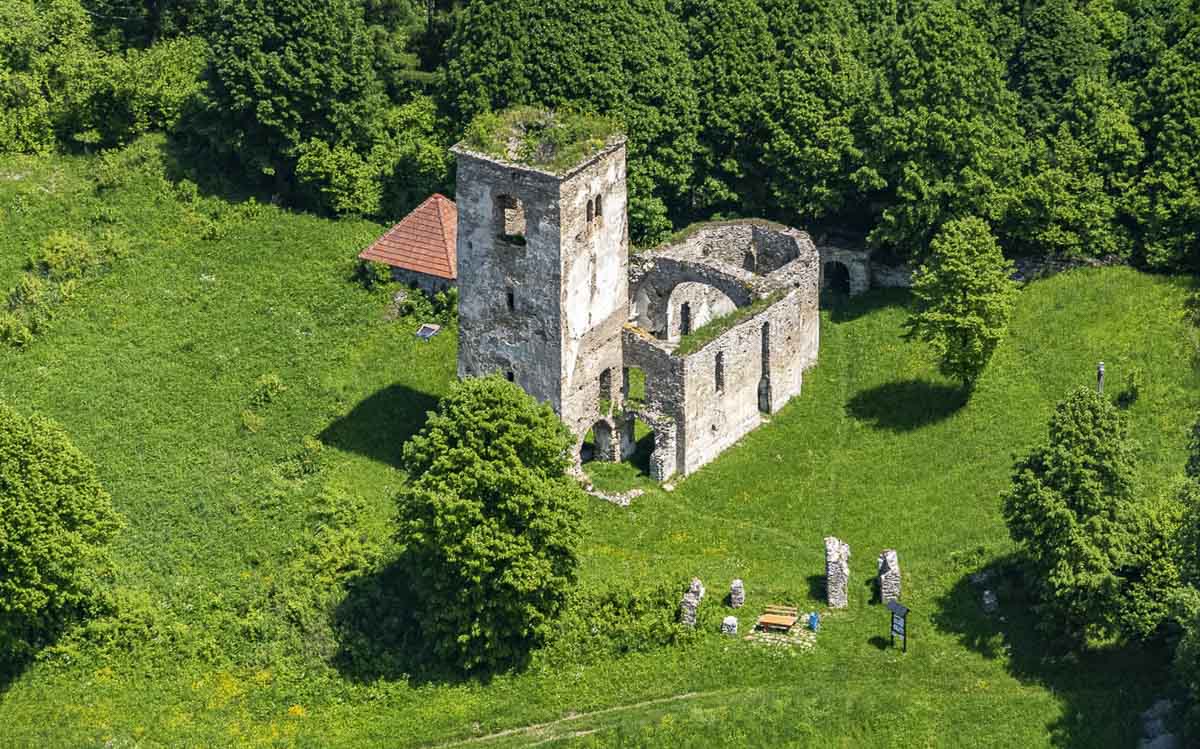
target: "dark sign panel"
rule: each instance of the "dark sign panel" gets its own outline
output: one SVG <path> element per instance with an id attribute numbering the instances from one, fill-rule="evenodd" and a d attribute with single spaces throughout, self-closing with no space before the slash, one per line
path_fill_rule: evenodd
<path id="1" fill-rule="evenodd" d="M 892 644 L 894 647 L 896 635 L 902 637 L 902 652 L 907 652 L 907 641 L 906 626 L 909 609 L 896 601 L 888 601 L 887 606 L 892 613 L 891 630 L 891 638 Z"/>

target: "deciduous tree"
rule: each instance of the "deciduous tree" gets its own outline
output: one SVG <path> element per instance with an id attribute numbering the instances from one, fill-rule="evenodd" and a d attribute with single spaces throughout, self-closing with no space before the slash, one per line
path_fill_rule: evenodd
<path id="1" fill-rule="evenodd" d="M 1092 389 L 1081 386 L 1056 407 L 1049 424 L 1049 439 L 1016 463 L 1011 488 L 1004 493 L 1002 511 L 1010 533 L 1028 557 L 1044 628 L 1077 644 L 1092 636 L 1107 636 L 1117 631 L 1128 571 L 1135 567 L 1135 547 L 1138 537 L 1135 509 L 1134 458 L 1126 416 Z"/>
<path id="2" fill-rule="evenodd" d="M 7 406 L 0 403 L 0 662 L 25 660 L 36 648 L 53 640 L 71 620 L 88 615 L 96 605 L 110 566 L 106 545 L 121 524 L 110 497 L 98 481 L 94 465 L 76 449 L 60 426 L 43 417 L 26 418 Z"/>
<path id="3" fill-rule="evenodd" d="M 928 259 L 914 274 L 912 290 L 917 304 L 907 321 L 908 336 L 931 344 L 939 357 L 942 373 L 962 382 L 965 387 L 971 386 L 982 372 L 1006 330 L 1016 295 L 1016 284 L 1011 280 L 1012 266 L 1004 257 L 987 223 L 981 219 L 972 217 L 953 221 L 945 225 L 934 239 Z"/>
<path id="4" fill-rule="evenodd" d="M 399 494 L 401 561 L 419 605 L 420 627 L 441 657 L 467 671 L 523 665 L 531 650 L 546 640 L 574 582 L 582 496 L 577 482 L 566 474 L 573 439 L 548 406 L 538 404 L 517 387 L 495 376 L 456 383 L 421 432 L 404 447 L 404 464 L 413 482 Z"/>

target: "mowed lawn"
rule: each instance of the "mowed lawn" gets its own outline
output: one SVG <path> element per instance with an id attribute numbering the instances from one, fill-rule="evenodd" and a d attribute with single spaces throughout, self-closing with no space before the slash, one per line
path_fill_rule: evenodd
<path id="1" fill-rule="evenodd" d="M 0 690 L 0 746 L 425 746 L 484 736 L 475 746 L 517 746 L 570 739 L 583 745 L 927 747 L 1126 747 L 1137 742 L 1137 713 L 1169 689 L 1163 652 L 1121 647 L 1070 659 L 1049 657 L 1016 581 L 997 579 L 1002 610 L 987 618 L 967 577 L 1013 552 L 998 509 L 1014 456 L 1041 439 L 1054 402 L 1076 386 L 1094 384 L 1096 362 L 1104 359 L 1113 396 L 1138 378 L 1140 395 L 1128 410 L 1140 454 L 1140 492 L 1170 493 L 1183 467 L 1186 435 L 1200 401 L 1191 331 L 1181 315 L 1191 281 L 1115 269 L 1076 271 L 1026 286 L 1011 331 L 969 402 L 937 373 L 925 349 L 900 339 L 907 295 L 880 291 L 823 313 L 820 364 L 807 374 L 802 396 L 710 466 L 663 492 L 623 466 L 603 478 L 650 488 L 626 510 L 594 500 L 587 509 L 580 584 L 701 577 L 708 587 L 699 642 L 608 660 L 573 660 L 550 648 L 525 673 L 464 682 L 345 670 L 329 626 L 347 583 L 323 549 L 388 549 L 399 449 L 454 377 L 454 329 L 425 344 L 411 336 L 415 321 L 389 319 L 386 300 L 347 281 L 348 260 L 382 228 L 369 222 L 324 220 L 264 206 L 208 239 L 194 228 L 195 212 L 150 175 L 100 194 L 89 183 L 94 159 L 0 160 L 0 242 L 0 281 L 12 285 L 35 242 L 55 228 L 94 234 L 114 225 L 134 242 L 132 252 L 63 307 L 51 331 L 23 352 L 0 349 L 0 400 L 59 419 L 97 468 L 128 524 L 116 542 L 118 599 L 136 613 L 33 664 Z M 797 654 L 721 637 L 715 632 L 730 579 L 744 578 L 748 596 L 741 627 L 767 602 L 820 608 L 824 536 L 833 534 L 852 546 L 851 607 L 825 617 L 814 651 Z M 887 612 L 871 600 L 870 578 L 883 548 L 899 550 L 912 637 L 907 655 L 886 647 Z M 288 388 L 246 420 L 258 377 L 272 372 Z M 307 437 L 323 445 L 319 471 L 294 469 Z"/>

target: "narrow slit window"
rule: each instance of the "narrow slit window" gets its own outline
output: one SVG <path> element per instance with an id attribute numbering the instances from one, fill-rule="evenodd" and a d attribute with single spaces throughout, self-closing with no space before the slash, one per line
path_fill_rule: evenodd
<path id="1" fill-rule="evenodd" d="M 587 204 L 586 213 L 586 219 L 589 224 L 594 220 L 594 205 L 593 201 L 589 200 Z"/>
<path id="2" fill-rule="evenodd" d="M 514 292 L 511 288 L 506 291 L 506 306 L 509 311 L 515 311 L 515 297 Z"/>
<path id="3" fill-rule="evenodd" d="M 594 202 L 594 215 L 596 219 L 602 218 L 602 196 L 596 195 Z"/>
<path id="4" fill-rule="evenodd" d="M 724 388 L 724 352 L 718 352 L 716 356 L 715 367 L 715 388 L 718 393 L 723 392 Z"/>
<path id="5" fill-rule="evenodd" d="M 691 334 L 691 308 L 689 302 L 685 302 L 681 305 L 680 312 L 680 335 L 685 336 Z"/>

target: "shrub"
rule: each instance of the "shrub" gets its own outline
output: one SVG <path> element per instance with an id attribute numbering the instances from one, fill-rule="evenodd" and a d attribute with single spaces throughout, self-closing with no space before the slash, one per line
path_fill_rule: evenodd
<path id="1" fill-rule="evenodd" d="M 277 373 L 268 373 L 260 376 L 256 381 L 254 389 L 250 398 L 250 410 L 257 410 L 266 407 L 276 400 L 288 388 Z"/>
<path id="2" fill-rule="evenodd" d="M 94 613 L 111 563 L 105 545 L 122 525 L 109 496 L 98 481 L 94 465 L 76 449 L 60 426 L 43 417 L 26 418 L 0 403 L 0 659 L 22 660 L 57 637 L 69 622 Z"/>
<path id="3" fill-rule="evenodd" d="M 372 290 L 388 286 L 394 283 L 390 266 L 381 262 L 366 260 L 359 260 L 356 265 L 355 278 L 365 289 Z"/>
<path id="4" fill-rule="evenodd" d="M 603 588 L 576 591 L 572 594 L 551 646 L 551 657 L 572 663 L 590 660 L 616 657 L 635 652 L 643 652 L 688 641 L 696 636 L 698 630 L 678 623 L 679 601 L 687 583 L 669 582 L 648 583 L 619 582 Z"/>
<path id="5" fill-rule="evenodd" d="M 44 240 L 38 252 L 28 261 L 27 266 L 29 270 L 51 281 L 59 281 L 82 278 L 100 265 L 102 261 L 101 257 L 88 240 L 64 231 L 58 231 L 53 233 Z"/>
<path id="6" fill-rule="evenodd" d="M 465 671 L 487 670 L 524 665 L 532 650 L 546 641 L 574 583 L 583 495 L 576 481 L 566 474 L 573 437 L 546 404 L 539 404 L 516 386 L 494 376 L 455 383 L 423 430 L 404 446 L 404 466 L 414 481 L 399 494 L 399 541 L 403 549 L 399 563 L 418 603 L 420 629 L 437 656 Z"/>

